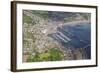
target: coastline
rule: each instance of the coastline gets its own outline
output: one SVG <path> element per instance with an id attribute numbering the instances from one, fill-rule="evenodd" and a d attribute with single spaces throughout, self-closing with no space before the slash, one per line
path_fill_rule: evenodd
<path id="1" fill-rule="evenodd" d="M 66 25 L 70 25 L 71 24 L 72 25 L 84 23 L 92 23 L 88 20 L 84 20 L 82 21 L 77 21 L 67 22 L 63 24 Z"/>

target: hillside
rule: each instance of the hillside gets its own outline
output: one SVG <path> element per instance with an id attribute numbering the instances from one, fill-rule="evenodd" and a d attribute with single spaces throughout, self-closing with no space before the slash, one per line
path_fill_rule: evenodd
<path id="1" fill-rule="evenodd" d="M 58 32 L 58 28 L 60 28 L 67 26 L 65 25 L 70 25 L 67 23 L 74 23 L 72 24 L 79 23 L 89 22 L 91 17 L 89 13 L 80 13 L 64 12 L 59 12 L 43 11 L 26 10 L 23 10 L 23 37 L 24 35 L 23 42 L 23 62 L 40 61 L 47 61 L 66 60 L 83 59 L 82 55 L 84 50 L 82 50 L 82 48 L 80 53 L 80 49 L 73 50 L 68 48 L 63 45 L 62 44 L 63 40 L 65 42 L 67 42 L 71 40 L 68 36 L 66 36 L 61 32 L 62 30 L 62 28 L 60 32 L 59 30 Z M 36 59 L 34 61 L 34 58 L 38 58 Z M 66 51 L 65 49 L 66 47 Z M 56 59 L 53 59 L 54 58 Z"/>

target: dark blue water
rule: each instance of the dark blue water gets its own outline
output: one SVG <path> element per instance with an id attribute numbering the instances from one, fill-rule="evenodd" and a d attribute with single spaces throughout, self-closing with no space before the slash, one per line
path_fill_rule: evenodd
<path id="1" fill-rule="evenodd" d="M 67 25 L 63 26 L 63 29 L 68 32 L 69 32 L 78 38 L 87 42 L 89 42 L 91 38 L 90 39 L 91 35 L 91 25 L 88 23 L 81 23 L 83 24 L 78 24 L 73 26 Z"/>
<path id="2" fill-rule="evenodd" d="M 71 35 L 72 33 L 72 36 L 68 36 L 71 38 L 71 42 L 70 40 L 67 44 L 71 45 L 75 48 L 81 48 L 89 44 L 90 44 L 91 40 L 91 27 L 89 23 L 84 23 L 82 24 L 78 24 L 73 26 L 69 25 L 67 25 L 63 26 L 63 28 L 68 34 L 68 31 Z M 68 35 L 66 34 L 65 34 L 66 36 Z"/>
<path id="3" fill-rule="evenodd" d="M 53 11 L 49 11 L 48 14 L 51 19 L 51 20 L 56 21 L 60 21 L 64 19 L 65 18 L 74 16 L 78 13 L 73 12 L 75 13 L 69 12 L 63 12 Z"/>
<path id="4" fill-rule="evenodd" d="M 58 27 L 57 30 L 57 32 L 52 34 L 51 37 L 52 35 L 52 39 L 53 38 L 63 45 L 65 48 L 72 47 L 70 49 L 74 50 L 77 49 L 83 48 L 84 50 L 84 54 L 88 60 L 89 59 L 91 58 L 91 45 L 90 47 L 91 41 L 91 27 L 90 23 L 82 23 L 80 24 L 74 24 L 76 25 L 71 24 L 67 25 L 63 25 L 62 27 Z M 66 39 L 67 36 L 68 39 Z"/>

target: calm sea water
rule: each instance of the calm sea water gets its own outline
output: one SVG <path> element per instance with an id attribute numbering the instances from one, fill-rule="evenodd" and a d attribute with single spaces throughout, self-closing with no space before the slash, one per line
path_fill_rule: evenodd
<path id="1" fill-rule="evenodd" d="M 61 27 L 58 27 L 57 29 L 57 33 L 52 34 L 54 39 L 61 43 L 65 48 L 66 51 L 66 48 L 69 48 L 73 50 L 83 48 L 85 52 L 84 51 L 84 55 L 86 55 L 87 59 L 90 59 L 91 57 L 91 24 L 89 23 L 81 23 L 79 24 L 74 24 L 76 25 L 72 24 L 66 25 L 66 24 Z"/>

